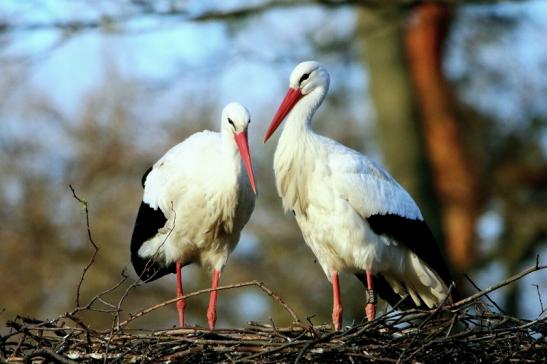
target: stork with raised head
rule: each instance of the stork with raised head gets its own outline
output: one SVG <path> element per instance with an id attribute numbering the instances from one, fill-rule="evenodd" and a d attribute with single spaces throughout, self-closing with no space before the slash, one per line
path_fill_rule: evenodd
<path id="1" fill-rule="evenodd" d="M 221 133 L 205 131 L 194 134 L 172 148 L 146 172 L 142 179 L 144 195 L 136 220 L 131 242 L 131 258 L 134 269 L 143 281 L 150 282 L 170 273 L 176 273 L 179 321 L 181 328 L 185 325 L 181 271 L 183 266 L 194 263 L 212 268 L 212 289 L 217 288 L 221 271 L 239 239 L 241 230 L 248 221 L 254 208 L 256 189 L 247 139 L 247 129 L 250 122 L 250 115 L 247 109 L 239 103 L 230 103 L 222 110 Z M 215 328 L 217 291 L 213 290 L 210 295 L 207 317 L 210 329 Z M 244 166 L 246 173 L 241 172 Z"/>
<path id="2" fill-rule="evenodd" d="M 330 80 L 328 72 L 322 65 L 314 61 L 307 61 L 299 64 L 290 75 L 289 89 L 265 135 L 264 142 L 268 140 L 288 114 L 287 121 L 278 143 L 274 158 L 274 166 L 277 190 L 282 199 L 284 209 L 293 211 L 306 243 L 312 250 L 333 287 L 333 307 L 332 318 L 335 329 L 340 330 L 342 323 L 342 303 L 340 297 L 338 272 L 350 272 L 356 274 L 368 287 L 368 302 L 365 309 L 368 320 L 374 319 L 376 312 L 376 292 L 393 306 L 404 296 L 407 304 L 418 306 L 424 304 L 430 308 L 440 303 L 447 297 L 452 280 L 434 238 L 414 200 L 385 170 L 361 154 L 335 141 L 315 133 L 311 126 L 312 117 L 326 96 Z"/>

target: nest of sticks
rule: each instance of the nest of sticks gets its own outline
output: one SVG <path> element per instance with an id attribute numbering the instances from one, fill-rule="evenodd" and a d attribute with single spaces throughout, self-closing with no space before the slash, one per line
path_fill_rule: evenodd
<path id="1" fill-rule="evenodd" d="M 131 290 L 139 285 L 138 281 L 123 285 L 129 279 L 122 271 L 122 279 L 114 286 L 96 295 L 86 304 L 80 303 L 80 290 L 87 272 L 93 264 L 99 249 L 93 240 L 86 201 L 79 198 L 70 186 L 75 199 L 81 204 L 85 212 L 88 238 L 95 251 L 83 271 L 76 290 L 76 308 L 52 320 L 42 320 L 19 316 L 6 322 L 8 333 L 0 336 L 0 362 L 55 363 L 165 363 L 176 362 L 207 363 L 216 362 L 277 363 L 320 362 L 386 362 L 390 363 L 417 362 L 547 362 L 547 310 L 543 309 L 542 297 L 538 286 L 538 298 L 542 311 L 536 320 L 527 320 L 507 315 L 488 297 L 489 293 L 514 282 L 531 273 L 547 268 L 537 260 L 535 265 L 499 283 L 454 304 L 444 303 L 432 310 L 414 310 L 399 312 L 394 308 L 372 321 L 349 326 L 340 331 L 333 331 L 330 326 L 316 326 L 309 320 L 302 321 L 285 301 L 261 282 L 253 281 L 218 287 L 217 291 L 253 287 L 258 288 L 282 306 L 294 323 L 289 327 L 277 327 L 273 321 L 267 324 L 252 322 L 245 328 L 208 330 L 201 328 L 191 328 L 153 331 L 127 328 L 128 324 L 153 311 L 176 302 L 176 298 L 161 303 L 130 315 L 128 319 L 121 321 L 122 305 Z M 112 324 L 109 330 L 94 330 L 81 316 L 88 310 L 112 315 Z M 105 298 L 116 291 L 122 291 L 117 302 L 110 302 Z M 184 299 L 209 292 L 211 288 L 185 294 Z"/>
<path id="2" fill-rule="evenodd" d="M 245 328 L 208 330 L 201 328 L 192 328 L 151 331 L 126 328 L 128 323 L 161 307 L 175 303 L 175 298 L 133 314 L 126 321 L 120 321 L 120 307 L 123 299 L 116 305 L 109 303 L 114 320 L 111 330 L 95 331 L 79 318 L 81 311 L 92 310 L 106 292 L 97 295 L 86 305 L 48 321 L 19 316 L 7 322 L 9 333 L 0 337 L 0 360 L 10 362 L 40 363 L 45 362 L 72 363 L 116 362 L 143 363 L 190 362 L 194 363 L 227 362 L 267 363 L 330 362 L 367 362 L 371 361 L 400 363 L 407 362 L 547 362 L 547 325 L 545 311 L 535 320 L 526 320 L 499 313 L 494 302 L 487 303 L 489 293 L 530 273 L 547 267 L 537 264 L 500 283 L 452 305 L 444 304 L 433 310 L 389 311 L 373 321 L 349 326 L 337 332 L 329 326 L 314 326 L 310 320 L 303 323 L 283 300 L 260 282 L 255 281 L 219 287 L 219 290 L 256 286 L 284 307 L 295 323 L 289 327 L 277 327 L 273 321 L 267 324 L 252 322 Z M 187 294 L 186 298 L 211 291 L 207 289 Z"/>

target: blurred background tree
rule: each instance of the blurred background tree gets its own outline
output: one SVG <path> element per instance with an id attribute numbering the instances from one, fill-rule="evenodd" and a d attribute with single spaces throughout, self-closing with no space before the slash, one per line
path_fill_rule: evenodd
<path id="1" fill-rule="evenodd" d="M 0 196 L 0 319 L 5 320 L 19 314 L 51 318 L 75 306 L 75 288 L 93 250 L 89 243 L 82 208 L 71 195 L 69 183 L 89 204 L 92 233 L 100 251 L 82 286 L 82 302 L 116 283 L 123 268 L 135 280 L 129 260 L 129 240 L 142 194 L 140 179 L 145 170 L 171 146 L 199 129 L 218 129 L 221 108 L 231 100 L 243 102 L 252 113 L 250 140 L 260 193 L 255 212 L 224 272 L 222 284 L 259 279 L 285 299 L 303 319 L 310 316 L 315 323 L 329 322 L 331 300 L 329 284 L 304 242 L 292 216 L 284 215 L 274 186 L 272 157 L 276 142 L 262 145 L 262 136 L 288 84 L 289 71 L 301 60 L 315 59 L 324 63 L 332 74 L 331 93 L 316 116 L 315 129 L 383 163 L 417 201 L 457 274 L 465 272 L 483 287 L 521 269 L 538 255 L 547 256 L 547 127 L 547 3 L 540 1 L 476 4 L 472 1 L 439 3 L 363 1 L 142 1 L 29 1 L 5 1 L 0 4 Z M 251 319 L 286 324 L 291 320 L 275 303 L 252 288 L 220 293 L 219 326 L 241 326 Z M 546 297 L 547 274 L 539 272 L 493 296 L 505 311 L 533 318 L 541 312 L 535 283 Z M 132 290 L 123 307 L 123 316 L 175 296 L 173 276 Z M 346 323 L 363 319 L 364 287 L 349 274 L 342 279 Z M 160 328 L 176 324 L 176 310 L 170 306 L 134 323 L 138 326 Z M 205 324 L 206 296 L 189 300 L 189 324 Z M 186 288 L 190 291 L 209 286 L 208 272 L 190 266 Z M 97 314 L 91 318 L 95 328 L 110 325 L 110 316 Z M 118 299 L 122 291 L 115 291 L 109 298 Z"/>

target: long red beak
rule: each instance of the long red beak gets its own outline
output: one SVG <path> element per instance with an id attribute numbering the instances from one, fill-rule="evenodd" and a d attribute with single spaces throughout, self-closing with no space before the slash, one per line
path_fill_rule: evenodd
<path id="1" fill-rule="evenodd" d="M 252 187 L 255 194 L 257 193 L 257 191 L 253 172 L 248 143 L 247 130 L 239 133 L 234 133 L 236 143 L 239 149 L 241 157 L 244 163 L 244 165 Z"/>
<path id="2" fill-rule="evenodd" d="M 297 102 L 301 99 L 303 95 L 299 89 L 289 88 L 270 125 L 265 135 L 264 139 L 264 143 L 266 142 L 279 126 L 283 120 L 291 110 Z"/>

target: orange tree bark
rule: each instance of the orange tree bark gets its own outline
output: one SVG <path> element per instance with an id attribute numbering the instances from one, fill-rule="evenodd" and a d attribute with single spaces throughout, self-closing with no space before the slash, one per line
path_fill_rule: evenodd
<path id="1" fill-rule="evenodd" d="M 477 175 L 474 171 L 466 152 L 461 134 L 461 124 L 458 120 L 442 71 L 442 47 L 446 36 L 451 15 L 446 5 L 427 3 L 416 8 L 413 12 L 405 33 L 405 41 L 411 73 L 422 118 L 423 133 L 432 170 L 435 188 L 442 206 L 442 224 L 445 235 L 447 254 L 453 265 L 461 269 L 469 267 L 477 256 L 474 241 L 475 222 L 479 212 L 480 201 Z"/>

